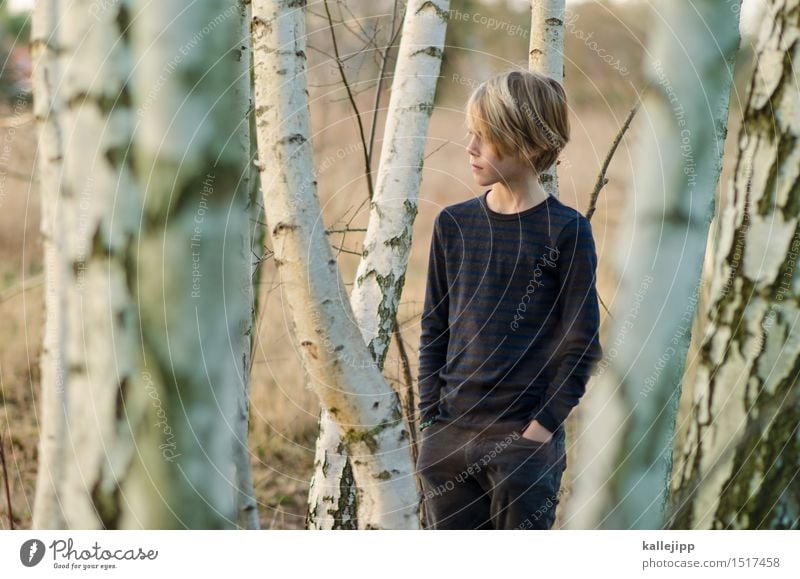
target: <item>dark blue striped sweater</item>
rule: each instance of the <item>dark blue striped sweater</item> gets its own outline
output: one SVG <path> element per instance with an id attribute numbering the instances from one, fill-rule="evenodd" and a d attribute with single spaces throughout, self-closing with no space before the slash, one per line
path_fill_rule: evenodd
<path id="1" fill-rule="evenodd" d="M 583 215 L 552 197 L 531 208 L 515 214 L 500 214 L 489 209 L 484 194 L 444 208 L 436 217 L 431 245 L 419 353 L 420 420 L 423 424 L 434 419 L 480 428 L 497 422 L 537 420 L 551 432 L 561 425 L 584 393 L 587 381 L 602 353 L 598 335 L 600 319 L 595 286 L 597 259 L 590 223 Z"/>

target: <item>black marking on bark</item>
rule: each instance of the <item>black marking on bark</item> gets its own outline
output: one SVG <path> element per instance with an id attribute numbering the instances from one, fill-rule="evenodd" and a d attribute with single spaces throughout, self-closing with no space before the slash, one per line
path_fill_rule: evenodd
<path id="1" fill-rule="evenodd" d="M 272 235 L 277 235 L 286 231 L 292 231 L 298 228 L 297 224 L 292 224 L 280 221 L 276 224 L 272 231 Z"/>
<path id="2" fill-rule="evenodd" d="M 432 0 L 427 0 L 420 5 L 420 7 L 416 10 L 415 14 L 418 14 L 424 10 L 433 10 L 435 14 L 439 17 L 442 22 L 446 22 L 449 17 L 449 11 L 443 10 L 436 4 Z"/>
<path id="3" fill-rule="evenodd" d="M 432 57 L 437 59 L 441 59 L 443 55 L 443 52 L 441 48 L 433 46 L 428 46 L 428 47 L 421 49 L 416 50 L 410 54 L 411 57 L 415 56 L 419 54 L 425 54 Z"/>
<path id="4" fill-rule="evenodd" d="M 118 485 L 114 485 L 112 492 L 106 492 L 101 489 L 103 475 L 102 472 L 97 475 L 97 480 L 93 486 L 91 492 L 91 499 L 96 511 L 98 517 L 104 528 L 108 530 L 118 528 L 119 519 L 121 512 L 119 501 L 120 501 L 120 489 Z"/>
<path id="5" fill-rule="evenodd" d="M 127 5 L 123 2 L 119 2 L 116 17 L 116 22 L 119 29 L 119 33 L 124 43 L 127 44 L 130 39 L 130 12 Z"/>
<path id="6" fill-rule="evenodd" d="M 128 376 L 123 376 L 118 385 L 118 390 L 116 398 L 115 416 L 117 421 L 119 421 L 123 418 L 125 410 L 125 401 L 129 387 L 130 382 Z"/>
<path id="7" fill-rule="evenodd" d="M 355 530 L 358 528 L 357 519 L 357 510 L 358 500 L 353 472 L 349 459 L 347 459 L 343 468 L 342 474 L 339 484 L 339 499 L 336 507 L 327 511 L 334 517 L 333 529 L 340 529 Z"/>

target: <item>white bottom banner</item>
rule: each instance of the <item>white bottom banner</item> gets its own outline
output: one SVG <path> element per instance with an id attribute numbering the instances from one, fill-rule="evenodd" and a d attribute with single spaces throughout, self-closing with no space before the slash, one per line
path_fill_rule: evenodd
<path id="1" fill-rule="evenodd" d="M 371 578 L 534 577 L 556 576 L 567 579 L 582 574 L 593 576 L 606 572 L 621 577 L 800 577 L 800 534 L 794 531 L 372 531 L 47 531 L 0 531 L 0 578 L 75 577 L 89 576 L 115 578 L 166 577 L 168 573 L 197 572 L 203 577 L 245 574 L 260 577 L 318 575 L 325 578 Z"/>

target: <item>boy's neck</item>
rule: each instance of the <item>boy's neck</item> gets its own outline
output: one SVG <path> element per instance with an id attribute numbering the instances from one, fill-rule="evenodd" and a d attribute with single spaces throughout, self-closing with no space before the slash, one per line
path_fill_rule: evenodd
<path id="1" fill-rule="evenodd" d="M 491 190 L 486 200 L 491 210 L 500 213 L 512 214 L 524 211 L 539 204 L 547 199 L 548 194 L 542 187 L 536 174 L 528 172 L 519 179 L 499 181 L 491 186 Z"/>

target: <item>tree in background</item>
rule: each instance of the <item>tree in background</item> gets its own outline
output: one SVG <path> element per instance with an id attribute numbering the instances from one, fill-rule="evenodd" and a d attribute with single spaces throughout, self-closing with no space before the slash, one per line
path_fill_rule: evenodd
<path id="1" fill-rule="evenodd" d="M 60 5 L 57 0 L 38 0 L 35 5 L 32 21 L 31 47 L 33 60 L 32 79 L 34 92 L 33 107 L 38 129 L 38 169 L 41 197 L 41 229 L 45 278 L 45 324 L 40 367 L 42 399 L 38 453 L 39 462 L 32 526 L 38 529 L 63 529 L 66 524 L 56 489 L 63 479 L 63 454 L 65 450 L 66 423 L 65 374 L 67 370 L 64 357 L 66 342 L 65 309 L 66 282 L 69 278 L 70 270 L 65 248 L 66 235 L 59 214 L 63 206 L 61 196 L 62 133 L 59 124 L 62 106 L 56 87 L 58 83 L 58 46 L 57 27 Z"/>
<path id="2" fill-rule="evenodd" d="M 633 176 L 631 200 L 613 263 L 622 285 L 617 301 L 620 305 L 607 332 L 606 356 L 584 406 L 585 421 L 580 425 L 578 478 L 569 505 L 569 526 L 573 528 L 651 529 L 663 526 L 668 491 L 676 413 L 700 277 L 722 160 L 734 63 L 739 44 L 738 7 L 719 0 L 705 0 L 691 4 L 662 2 L 649 50 L 652 57 L 647 70 L 650 83 L 641 107 L 651 128 L 643 132 Z"/>
<path id="3" fill-rule="evenodd" d="M 59 219 L 64 240 L 54 261 L 64 263 L 61 348 L 65 368 L 63 402 L 65 436 L 61 453 L 48 452 L 39 468 L 63 475 L 55 488 L 67 528 L 232 528 L 237 520 L 236 495 L 240 489 L 233 459 L 237 428 L 233 423 L 248 365 L 249 341 L 243 336 L 250 326 L 250 247 L 243 235 L 249 228 L 248 137 L 249 78 L 247 50 L 240 45 L 248 22 L 244 3 L 234 0 L 208 0 L 189 9 L 178 0 L 155 3 L 130 0 L 101 6 L 89 0 L 54 0 L 60 23 L 57 36 L 59 85 L 49 117 L 61 131 L 63 156 Z M 56 194 L 49 187 L 43 193 L 45 204 Z M 44 163 L 39 171 L 53 170 Z"/>

